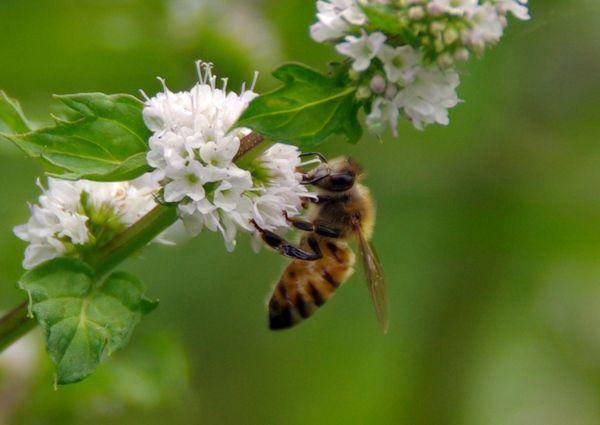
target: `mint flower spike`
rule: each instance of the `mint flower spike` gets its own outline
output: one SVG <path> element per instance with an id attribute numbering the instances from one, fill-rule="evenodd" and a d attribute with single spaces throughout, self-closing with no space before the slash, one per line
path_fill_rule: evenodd
<path id="1" fill-rule="evenodd" d="M 48 178 L 48 189 L 44 188 L 38 180 L 38 186 L 43 190 L 36 204 L 30 205 L 31 217 L 27 223 L 14 228 L 14 232 L 20 239 L 29 243 L 25 251 L 23 267 L 29 269 L 54 258 L 62 256 L 77 256 L 82 257 L 109 240 L 119 232 L 134 223 L 156 206 L 153 195 L 159 187 L 152 184 L 147 175 L 129 182 L 109 183 L 94 182 L 85 180 L 71 181 L 52 178 Z"/>
<path id="2" fill-rule="evenodd" d="M 293 216 L 300 212 L 303 197 L 309 196 L 307 189 L 300 184 L 301 176 L 296 169 L 301 163 L 299 150 L 295 147 L 276 144 L 243 168 L 234 162 L 242 138 L 252 133 L 248 128 L 231 128 L 249 104 L 258 95 L 254 91 L 257 73 L 248 91 L 243 84 L 240 94 L 227 90 L 228 79 L 222 77 L 220 86 L 212 70 L 212 64 L 197 61 L 199 82 L 188 91 L 175 93 L 169 90 L 162 79 L 164 91 L 151 98 L 147 98 L 143 114 L 147 126 L 153 133 L 149 141 L 148 164 L 153 168 L 152 179 L 160 184 L 165 202 L 177 204 L 178 213 L 188 233 L 193 236 L 198 235 L 203 229 L 222 232 L 227 250 L 231 251 L 235 248 L 238 231 L 256 233 L 255 227 L 251 224 L 252 219 L 264 229 L 277 231 L 289 228 L 284 215 Z"/>
<path id="3" fill-rule="evenodd" d="M 311 38 L 320 43 L 327 42 L 334 44 L 338 52 L 348 58 L 352 64 L 347 76 L 358 86 L 356 97 L 365 106 L 367 127 L 373 132 L 381 133 L 388 128 L 397 136 L 398 120 L 404 116 L 419 130 L 430 124 L 448 125 L 449 121 L 448 111 L 460 102 L 456 90 L 459 84 L 459 77 L 455 67 L 457 63 L 464 62 L 473 54 L 480 55 L 488 47 L 497 43 L 503 35 L 509 14 L 521 20 L 530 19 L 526 0 L 319 0 L 317 4 L 317 22 L 310 27 Z"/>

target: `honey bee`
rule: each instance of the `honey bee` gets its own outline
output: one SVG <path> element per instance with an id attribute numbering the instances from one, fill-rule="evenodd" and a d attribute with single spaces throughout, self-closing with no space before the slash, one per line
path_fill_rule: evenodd
<path id="1" fill-rule="evenodd" d="M 297 229 L 307 232 L 301 239 L 299 246 L 294 246 L 275 233 L 262 229 L 254 223 L 264 242 L 281 254 L 294 259 L 284 271 L 275 288 L 268 304 L 269 318 L 269 327 L 273 330 L 290 328 L 310 316 L 333 295 L 336 290 L 352 275 L 356 257 L 347 242 L 357 239 L 369 291 L 380 326 L 385 333 L 388 328 L 388 307 L 384 274 L 370 241 L 375 221 L 375 205 L 368 188 L 360 183 L 362 176 L 361 167 L 349 157 L 339 157 L 327 163 L 323 163 L 304 175 L 302 183 L 312 185 L 316 188 L 317 198 L 313 200 L 306 219 L 287 218 L 291 225 Z"/>

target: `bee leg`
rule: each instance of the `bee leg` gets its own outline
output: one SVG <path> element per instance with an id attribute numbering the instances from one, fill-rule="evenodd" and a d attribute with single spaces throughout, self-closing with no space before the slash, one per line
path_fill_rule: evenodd
<path id="1" fill-rule="evenodd" d="M 339 229 L 335 229 L 330 227 L 312 223 L 308 221 L 296 218 L 292 218 L 288 217 L 287 213 L 284 214 L 287 220 L 292 226 L 300 230 L 309 232 L 313 232 L 321 236 L 332 238 L 337 238 L 341 237 L 342 233 Z"/>
<path id="2" fill-rule="evenodd" d="M 312 253 L 295 246 L 290 243 L 280 236 L 270 231 L 263 229 L 252 219 L 252 223 L 259 232 L 262 239 L 266 244 L 274 249 L 282 255 L 290 258 L 308 261 L 314 261 L 322 258 L 322 254 L 317 243 L 313 238 L 309 238 L 308 242 L 310 247 L 313 251 Z"/>

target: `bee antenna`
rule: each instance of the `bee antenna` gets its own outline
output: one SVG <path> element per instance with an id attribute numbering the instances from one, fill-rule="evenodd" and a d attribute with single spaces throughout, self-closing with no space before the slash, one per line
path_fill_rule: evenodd
<path id="1" fill-rule="evenodd" d="M 300 184 L 305 185 L 313 185 L 319 182 L 327 177 L 329 177 L 329 174 L 328 174 L 321 176 L 316 177 L 309 180 L 304 180 L 304 178 L 308 178 L 308 175 L 306 174 L 303 175 L 303 179 L 300 183 Z"/>
<path id="2" fill-rule="evenodd" d="M 302 157 L 309 156 L 316 156 L 324 163 L 328 163 L 328 162 L 324 155 L 319 152 L 304 152 L 306 153 L 302 153 L 298 156 Z"/>

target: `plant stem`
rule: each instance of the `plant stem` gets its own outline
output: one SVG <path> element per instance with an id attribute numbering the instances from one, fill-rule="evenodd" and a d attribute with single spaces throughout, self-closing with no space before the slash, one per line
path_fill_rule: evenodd
<path id="1" fill-rule="evenodd" d="M 0 353 L 22 336 L 34 328 L 37 322 L 32 318 L 28 317 L 28 301 L 25 301 L 0 319 Z"/>
<path id="2" fill-rule="evenodd" d="M 149 243 L 165 230 L 177 221 L 178 217 L 175 205 L 158 205 L 138 221 L 87 257 L 85 260 L 96 272 L 98 277 L 107 273 L 131 255 L 138 251 Z"/>
<path id="3" fill-rule="evenodd" d="M 261 135 L 257 133 L 252 132 L 246 136 L 241 139 L 240 143 L 240 147 L 237 153 L 234 158 L 234 162 L 238 160 L 245 155 L 250 151 L 254 149 L 259 145 L 264 142 L 265 138 Z"/>
<path id="4" fill-rule="evenodd" d="M 98 277 L 103 276 L 130 256 L 144 247 L 169 227 L 176 222 L 178 218 L 176 205 L 158 205 L 138 221 L 84 259 L 96 272 Z M 35 327 L 37 322 L 28 316 L 28 301 L 25 301 L 0 319 L 0 353 L 18 339 Z M 251 133 L 241 139 L 240 148 L 234 159 L 236 162 L 249 152 L 264 142 L 265 138 L 261 134 Z"/>

